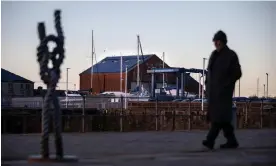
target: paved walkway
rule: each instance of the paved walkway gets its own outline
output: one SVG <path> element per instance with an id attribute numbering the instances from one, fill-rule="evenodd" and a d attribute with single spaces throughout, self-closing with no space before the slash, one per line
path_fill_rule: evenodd
<path id="1" fill-rule="evenodd" d="M 269 166 L 271 165 L 276 166 L 276 160 L 275 155 L 276 153 L 276 130 L 238 130 L 236 133 L 241 146 L 238 150 L 218 150 L 206 152 L 202 151 L 201 140 L 205 138 L 206 131 L 161 132 L 146 132 L 124 133 L 89 133 L 81 134 L 77 133 L 63 134 L 65 154 L 75 155 L 80 159 L 79 163 L 71 165 L 110 166 L 164 166 L 171 165 L 176 166 L 205 164 L 205 166 L 222 166 L 244 166 L 252 164 Z M 5 165 L 13 166 L 27 165 L 26 160 L 30 154 L 38 154 L 40 150 L 40 135 L 36 134 L 30 135 L 2 135 L 2 161 Z M 224 139 L 221 135 L 217 142 L 217 147 L 220 143 L 224 143 Z M 53 139 L 51 139 L 51 151 L 54 151 Z M 32 165 L 50 165 L 48 164 L 29 164 Z M 53 165 L 69 165 L 67 164 L 50 164 Z"/>

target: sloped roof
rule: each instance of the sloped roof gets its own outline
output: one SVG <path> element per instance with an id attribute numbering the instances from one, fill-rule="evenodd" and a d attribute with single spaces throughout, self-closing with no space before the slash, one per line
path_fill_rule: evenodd
<path id="1" fill-rule="evenodd" d="M 19 82 L 30 83 L 34 83 L 34 82 L 22 77 L 11 72 L 2 68 L 1 69 L 1 82 Z"/>
<path id="2" fill-rule="evenodd" d="M 120 66 L 121 56 L 114 56 L 110 57 L 107 57 L 99 62 L 97 64 L 93 65 L 93 73 L 119 73 L 120 71 Z M 129 56 L 124 56 L 122 57 L 123 65 L 122 73 L 123 71 L 124 73 L 127 65 L 127 69 L 130 70 L 137 65 L 137 55 L 133 55 Z M 149 55 L 144 55 L 144 61 L 146 61 L 153 56 L 157 56 L 154 54 L 147 54 Z M 90 74 L 91 72 L 91 67 L 80 73 L 81 74 Z M 139 56 L 140 62 L 140 64 L 143 63 L 143 59 L 142 56 Z"/>

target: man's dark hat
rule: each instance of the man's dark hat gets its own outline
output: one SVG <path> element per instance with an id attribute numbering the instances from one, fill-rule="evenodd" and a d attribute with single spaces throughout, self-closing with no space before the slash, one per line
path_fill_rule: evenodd
<path id="1" fill-rule="evenodd" d="M 214 35 L 213 40 L 214 41 L 218 41 L 218 40 L 226 44 L 227 44 L 227 37 L 225 33 L 222 31 L 220 30 Z"/>

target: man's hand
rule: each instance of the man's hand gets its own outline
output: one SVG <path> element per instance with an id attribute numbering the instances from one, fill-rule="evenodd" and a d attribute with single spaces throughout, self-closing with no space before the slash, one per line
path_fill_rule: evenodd
<path id="1" fill-rule="evenodd" d="M 234 82 L 235 82 L 239 79 L 240 79 L 242 75 L 241 68 L 237 54 L 233 51 L 232 57 L 231 60 L 230 69 L 229 69 L 231 81 Z"/>

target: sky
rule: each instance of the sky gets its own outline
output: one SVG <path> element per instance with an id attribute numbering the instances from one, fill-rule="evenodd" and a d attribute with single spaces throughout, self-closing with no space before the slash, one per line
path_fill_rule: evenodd
<path id="1" fill-rule="evenodd" d="M 117 2 L 102 1 L 68 2 L 6 2 L 1 1 L 1 67 L 22 76 L 35 82 L 35 87 L 44 85 L 39 76 L 39 67 L 36 57 L 36 49 L 39 44 L 37 29 L 37 23 L 43 21 L 46 25 L 47 34 L 55 33 L 53 15 L 54 9 L 62 9 L 62 22 L 65 38 L 65 54 L 66 58 L 62 66 L 62 76 L 58 88 L 65 89 L 66 85 L 66 68 L 70 68 L 69 73 L 69 89 L 73 90 L 76 83 L 76 89 L 79 89 L 79 74 L 91 66 L 91 54 L 92 30 L 94 30 L 94 38 L 97 62 L 107 56 L 120 55 L 120 51 L 124 55 L 137 54 L 137 43 L 136 34 L 140 35 L 144 53 L 154 53 L 161 57 L 165 51 L 165 62 L 173 67 L 202 68 L 203 58 L 208 58 L 214 49 L 212 38 L 216 31 L 223 30 L 228 36 L 228 46 L 238 54 L 243 74 L 241 81 L 241 96 L 247 96 L 257 94 L 257 81 L 259 77 L 259 97 L 264 95 L 263 85 L 266 84 L 266 73 L 269 73 L 269 95 L 276 97 L 276 2 L 186 2 L 182 1 L 170 2 L 123 1 Z M 195 73 L 191 76 L 198 78 Z M 236 97 L 238 92 L 236 87 Z"/>

